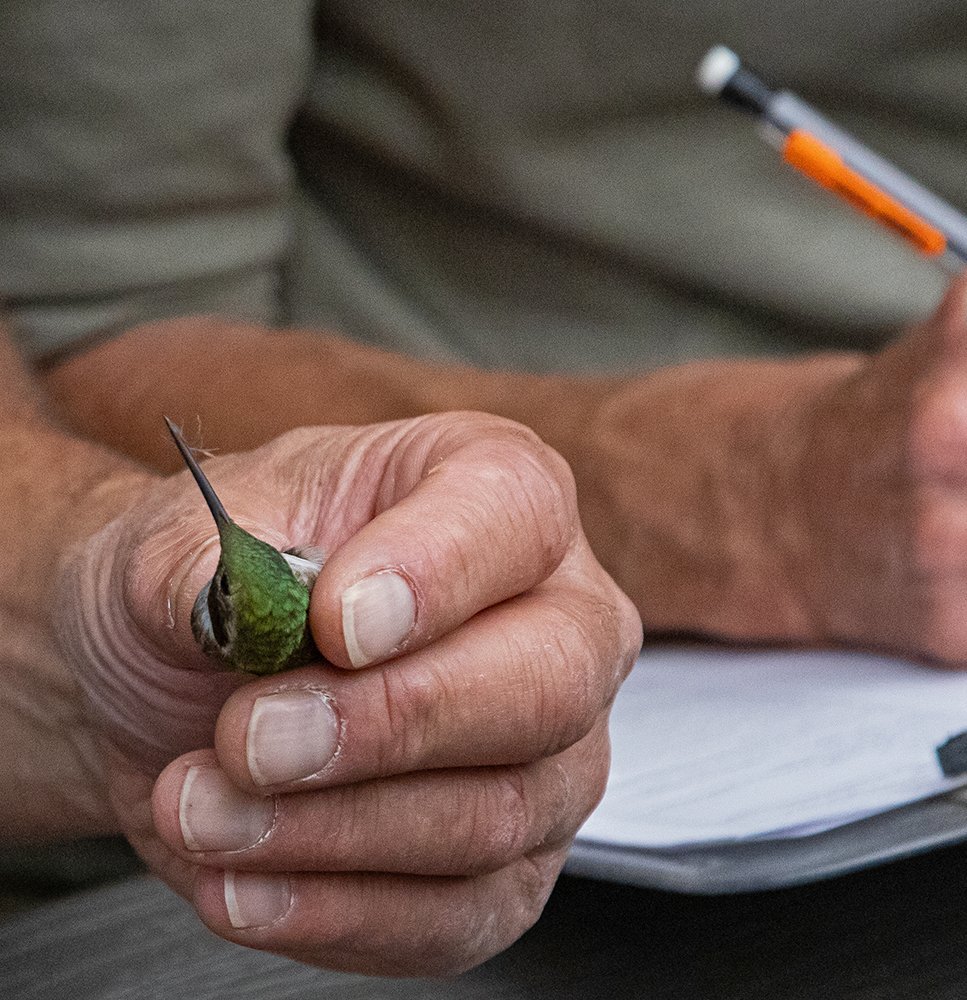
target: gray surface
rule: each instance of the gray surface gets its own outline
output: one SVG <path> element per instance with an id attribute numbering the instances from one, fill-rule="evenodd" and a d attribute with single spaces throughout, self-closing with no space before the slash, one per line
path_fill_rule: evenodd
<path id="1" fill-rule="evenodd" d="M 348 998 L 449 998 L 641 998 L 651 1000 L 960 1000 L 967 994 L 967 848 L 957 847 L 813 885 L 767 893 L 717 897 L 690 897 L 570 877 L 562 877 L 539 924 L 510 950 L 471 973 L 452 981 L 394 981 L 326 973 L 221 942 L 201 927 L 189 908 L 155 881 L 143 877 L 52 904 L 0 924 L 0 996 L 14 1000 L 156 998 Z"/>

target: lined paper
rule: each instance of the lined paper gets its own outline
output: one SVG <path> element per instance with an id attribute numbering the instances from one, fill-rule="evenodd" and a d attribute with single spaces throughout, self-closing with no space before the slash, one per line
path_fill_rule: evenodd
<path id="1" fill-rule="evenodd" d="M 644 652 L 619 694 L 611 718 L 613 762 L 606 794 L 579 834 L 582 840 L 637 848 L 672 848 L 815 833 L 967 784 L 967 775 L 944 777 L 936 747 L 967 728 L 967 673 L 936 669 L 862 653 L 742 650 L 707 647 L 658 647 Z"/>

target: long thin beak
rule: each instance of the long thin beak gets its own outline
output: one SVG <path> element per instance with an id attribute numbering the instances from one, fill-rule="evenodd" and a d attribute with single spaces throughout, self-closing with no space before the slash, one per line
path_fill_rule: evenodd
<path id="1" fill-rule="evenodd" d="M 219 529 L 226 524 L 232 523 L 230 518 L 207 478 L 183 438 L 181 431 L 168 417 L 164 416 L 166 424 L 189 470 L 197 483 Z"/>

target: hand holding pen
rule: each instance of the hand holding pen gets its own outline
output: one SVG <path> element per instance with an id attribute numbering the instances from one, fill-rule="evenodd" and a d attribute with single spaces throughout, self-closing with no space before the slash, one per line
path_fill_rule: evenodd
<path id="1" fill-rule="evenodd" d="M 716 378 L 713 363 L 698 396 L 715 399 L 709 385 L 731 380 L 733 397 L 740 398 L 745 375 L 763 427 L 756 446 L 766 509 L 756 533 L 760 562 L 774 578 L 773 637 L 891 649 L 924 659 L 967 664 L 967 421 L 967 276 L 956 280 L 934 316 L 874 356 L 828 354 L 767 371 L 761 362 L 742 367 L 726 362 Z M 832 123 L 792 93 L 773 90 L 720 45 L 708 53 L 697 71 L 701 89 L 758 116 L 787 162 L 909 241 L 919 250 L 960 271 L 967 260 L 967 219 L 958 211 Z M 743 627 L 725 611 L 723 632 L 742 639 L 755 630 Z M 757 638 L 769 638 L 768 625 L 759 619 Z"/>
<path id="2" fill-rule="evenodd" d="M 599 409 L 585 439 L 594 442 L 594 462 L 580 456 L 576 468 L 601 470 L 578 481 L 584 496 L 607 498 L 600 513 L 586 500 L 583 519 L 598 553 L 642 611 L 646 631 L 702 633 L 739 641 L 790 642 L 880 649 L 959 666 L 967 664 L 967 315 L 967 277 L 956 280 L 936 313 L 877 354 L 830 352 L 785 361 L 716 359 L 660 370 L 624 382 Z M 945 263 L 963 260 L 965 224 L 960 214 L 851 139 L 792 95 L 773 92 L 727 51 L 715 50 L 701 66 L 703 87 L 759 114 L 796 164 Z"/>

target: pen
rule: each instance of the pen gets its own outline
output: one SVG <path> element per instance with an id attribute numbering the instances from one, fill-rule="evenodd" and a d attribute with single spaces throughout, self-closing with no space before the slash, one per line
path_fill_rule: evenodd
<path id="1" fill-rule="evenodd" d="M 773 90 L 743 65 L 736 54 L 721 44 L 710 49 L 699 65 L 696 76 L 700 89 L 761 117 L 771 138 L 778 140 L 785 161 L 879 222 L 898 233 L 923 252 L 958 270 L 967 265 L 967 217 L 832 123 L 792 92 Z"/>

